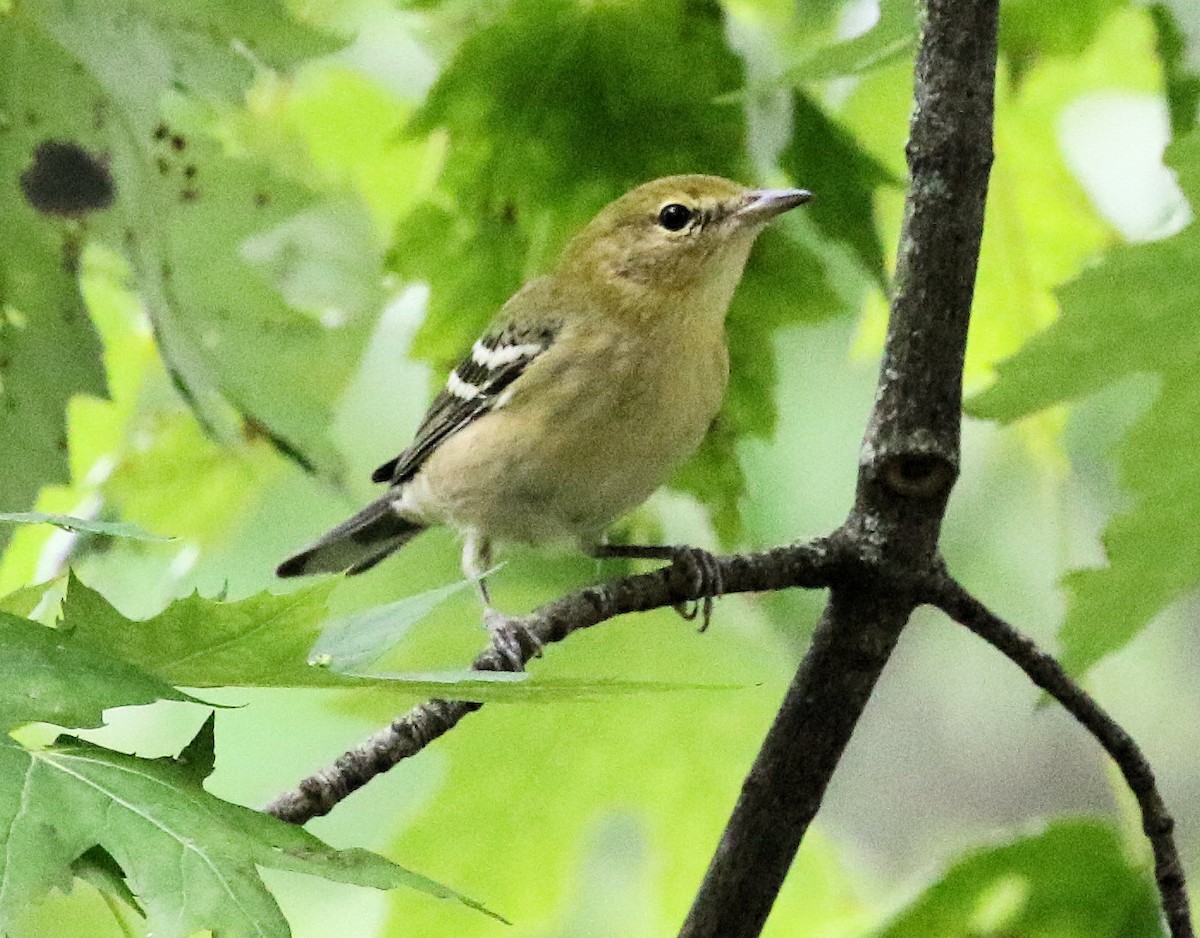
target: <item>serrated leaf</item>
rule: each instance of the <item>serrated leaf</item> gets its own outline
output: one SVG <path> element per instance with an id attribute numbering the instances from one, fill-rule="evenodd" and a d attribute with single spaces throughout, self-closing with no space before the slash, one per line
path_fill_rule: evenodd
<path id="1" fill-rule="evenodd" d="M 20 588 L 0 597 L 0 610 L 22 618 L 29 618 L 47 595 L 52 593 L 59 599 L 65 590 L 66 577 L 60 577 L 49 581 Z M 53 605 L 57 607 L 57 598 Z"/>
<path id="2" fill-rule="evenodd" d="M 125 522 L 111 522 L 43 512 L 0 512 L 0 524 L 10 523 L 17 524 L 50 524 L 67 531 L 138 540 L 166 542 L 175 538 L 154 534 L 133 523 Z"/>
<path id="3" fill-rule="evenodd" d="M 221 801 L 204 790 L 199 774 L 171 759 L 140 759 L 77 740 L 59 741 L 44 750 L 28 751 L 10 738 L 1 737 L 0 745 L 0 928 L 50 888 L 69 885 L 74 858 L 97 846 L 114 858 L 146 913 L 147 931 L 161 938 L 186 938 L 202 928 L 227 938 L 286 938 L 290 929 L 259 875 L 257 867 L 283 869 L 376 888 L 406 886 L 441 898 L 450 898 L 497 918 L 483 907 L 426 878 L 361 849 L 337 851 L 302 829 L 251 809 Z"/>
<path id="4" fill-rule="evenodd" d="M 146 704 L 159 700 L 191 701 L 195 699 L 126 661 L 91 646 L 66 630 L 52 628 L 0 611 L 0 730 L 6 731 L 30 722 L 45 722 L 68 728 L 94 728 L 103 725 L 103 711 L 112 707 Z"/>
<path id="5" fill-rule="evenodd" d="M 347 683 L 324 669 L 308 666 L 308 651 L 317 638 L 327 614 L 327 599 L 337 581 L 322 582 L 281 596 L 265 592 L 242 600 L 226 602 L 194 594 L 176 601 L 153 618 L 132 621 L 121 614 L 101 594 L 72 577 L 62 607 L 62 625 L 93 647 L 104 648 L 172 684 L 191 687 L 238 686 L 291 687 L 326 687 Z"/>
<path id="6" fill-rule="evenodd" d="M 877 938 L 971 938 L 982 935 L 1019 935 L 1023 938 L 1160 938 L 1163 934 L 1154 892 L 1147 871 L 1128 863 L 1120 839 L 1109 826 L 1092 820 L 1071 820 L 1052 823 L 1042 832 L 978 851 L 957 862 L 889 925 L 877 933 Z"/>
<path id="7" fill-rule="evenodd" d="M 968 401 L 968 411 L 976 416 L 1008 421 L 1094 391 L 1135 372 L 1161 375 L 1162 384 L 1157 398 L 1115 452 L 1121 484 L 1136 499 L 1133 507 L 1112 519 L 1103 535 L 1109 565 L 1104 569 L 1074 571 L 1063 580 L 1072 596 L 1061 633 L 1065 665 L 1077 673 L 1130 641 L 1162 607 L 1200 585 L 1200 545 L 1191 529 L 1200 513 L 1200 470 L 1192 456 L 1200 447 L 1200 385 L 1194 364 L 1200 356 L 1200 323 L 1193 298 L 1200 294 L 1200 227 L 1194 222 L 1182 232 L 1160 243 L 1121 246 L 1061 291 L 1062 318 L 1000 366 L 996 385 Z M 1168 149 L 1168 163 L 1177 170 L 1183 190 L 1194 204 L 1200 204 L 1200 132 L 1194 132 Z"/>

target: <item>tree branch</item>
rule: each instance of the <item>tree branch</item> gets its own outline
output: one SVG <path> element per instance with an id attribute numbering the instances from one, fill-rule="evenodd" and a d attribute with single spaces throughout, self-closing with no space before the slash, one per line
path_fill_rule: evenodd
<path id="1" fill-rule="evenodd" d="M 861 449 L 855 505 L 835 539 L 860 561 L 855 582 L 835 585 L 817 632 L 751 770 L 679 938 L 752 938 L 759 935 L 805 832 L 820 805 L 829 780 L 926 581 L 940 570 L 937 543 L 947 500 L 958 472 L 962 371 L 990 166 L 998 5 L 996 0 L 929 0 L 916 64 L 915 107 L 907 150 L 911 180 L 900 239 L 895 289 L 876 400 Z"/>
<path id="2" fill-rule="evenodd" d="M 1143 829 L 1152 846 L 1155 863 L 1155 877 L 1171 938 L 1194 938 L 1184 872 L 1173 836 L 1174 822 L 1157 787 L 1152 769 L 1138 745 L 1083 688 L 1074 682 L 1053 657 L 1043 651 L 1030 639 L 993 613 L 947 574 L 936 582 L 927 601 L 995 647 L 1021 668 L 1034 684 L 1052 696 L 1093 735 L 1117 765 L 1137 800 L 1141 812 Z"/>
<path id="3" fill-rule="evenodd" d="M 416 753 L 483 705 L 478 701 L 431 699 L 395 719 L 392 723 L 271 802 L 263 810 L 281 819 L 298 825 L 328 813 L 340 801 L 378 775 Z M 680 602 L 698 599 L 672 566 L 645 574 L 629 576 L 589 587 L 545 605 L 515 621 L 530 630 L 544 646 L 561 640 L 575 632 L 626 613 L 672 606 Z M 795 587 L 820 588 L 831 585 L 846 565 L 846 557 L 826 538 L 756 553 L 717 558 L 725 593 L 767 591 Z M 496 672 L 512 668 L 504 653 L 493 643 L 476 658 L 471 669 Z M 531 648 L 522 647 L 522 664 L 529 662 Z"/>

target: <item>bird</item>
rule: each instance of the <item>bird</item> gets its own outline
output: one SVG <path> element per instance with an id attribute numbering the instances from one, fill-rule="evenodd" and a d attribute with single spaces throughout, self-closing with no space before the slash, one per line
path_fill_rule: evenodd
<path id="1" fill-rule="evenodd" d="M 407 449 L 375 470 L 372 480 L 388 487 L 379 498 L 277 567 L 279 577 L 367 571 L 431 526 L 448 525 L 463 536 L 462 569 L 478 585 L 487 624 L 513 657 L 531 637 L 493 608 L 485 574 L 491 569 L 495 542 L 573 541 L 592 558 L 628 557 L 671 561 L 695 595 L 703 597 L 703 628 L 711 617 L 712 597 L 722 592 L 719 567 L 709 552 L 686 546 L 609 544 L 603 536 L 609 525 L 645 501 L 698 448 L 717 415 L 729 381 L 725 318 L 755 239 L 772 219 L 812 199 L 810 191 L 790 188 L 751 188 L 718 176 L 691 174 L 663 177 L 638 186 L 604 207 L 565 247 L 552 271 L 525 284 L 504 304 L 437 393 Z"/>

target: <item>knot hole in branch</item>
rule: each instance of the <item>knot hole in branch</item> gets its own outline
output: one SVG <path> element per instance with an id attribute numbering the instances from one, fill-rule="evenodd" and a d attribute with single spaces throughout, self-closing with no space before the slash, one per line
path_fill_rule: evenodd
<path id="1" fill-rule="evenodd" d="M 909 453 L 892 457 L 885 460 L 878 477 L 891 490 L 903 496 L 923 498 L 942 494 L 950 488 L 956 476 L 955 467 L 941 455 Z"/>

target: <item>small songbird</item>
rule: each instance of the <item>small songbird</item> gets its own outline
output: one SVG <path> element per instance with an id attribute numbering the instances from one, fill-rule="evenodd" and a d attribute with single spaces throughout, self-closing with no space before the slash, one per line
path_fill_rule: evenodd
<path id="1" fill-rule="evenodd" d="M 437 394 L 407 450 L 374 471 L 373 480 L 389 485 L 385 494 L 277 568 L 280 577 L 330 572 L 359 573 L 375 565 L 430 526 L 446 524 L 464 534 L 463 570 L 478 581 L 488 625 L 503 631 L 508 620 L 492 610 L 483 574 L 491 567 L 493 541 L 540 542 L 568 537 L 593 557 L 633 557 L 672 560 L 704 601 L 704 622 L 721 587 L 718 569 L 708 553 L 688 547 L 605 544 L 604 528 L 648 498 L 700 444 L 719 409 L 729 379 L 725 316 L 756 236 L 772 218 L 812 198 L 801 189 L 752 189 L 713 175 L 679 175 L 647 182 L 611 203 L 568 243 L 554 272 L 525 284 L 504 306 Z"/>

